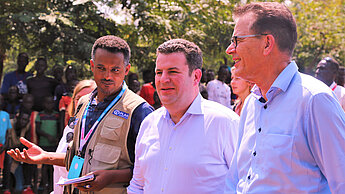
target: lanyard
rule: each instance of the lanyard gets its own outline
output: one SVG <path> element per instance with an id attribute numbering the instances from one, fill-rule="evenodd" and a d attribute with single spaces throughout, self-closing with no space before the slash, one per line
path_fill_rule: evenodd
<path id="1" fill-rule="evenodd" d="M 98 124 L 100 122 L 110 109 L 112 107 L 113 107 L 116 102 L 121 98 L 127 87 L 125 81 L 123 81 L 123 86 L 121 91 L 117 96 L 108 106 L 102 113 L 98 119 L 95 122 L 87 134 L 84 137 L 85 132 L 86 114 L 87 116 L 88 109 L 92 101 L 90 98 L 88 105 L 87 103 L 87 105 L 82 118 L 82 124 L 80 141 L 80 145 L 79 150 L 82 151 L 83 147 L 90 137 L 91 137 L 92 133 Z"/>
<path id="2" fill-rule="evenodd" d="M 334 91 L 337 86 L 336 82 L 335 84 L 332 88 L 332 91 Z"/>

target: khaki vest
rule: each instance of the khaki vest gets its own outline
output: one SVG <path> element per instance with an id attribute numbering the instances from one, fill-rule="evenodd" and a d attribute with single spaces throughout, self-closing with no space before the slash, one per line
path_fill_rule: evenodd
<path id="1" fill-rule="evenodd" d="M 136 107 L 146 101 L 128 89 L 127 88 L 123 95 L 117 103 L 116 103 L 99 123 L 86 148 L 82 175 L 98 170 L 123 169 L 128 168 L 134 164 L 130 160 L 127 148 L 127 140 L 132 114 Z M 82 116 L 88 103 L 83 103 L 82 107 L 76 116 L 78 120 L 75 127 L 74 136 L 72 147 L 67 150 L 66 163 L 67 169 L 69 169 L 73 156 L 79 151 L 80 133 Z M 129 183 L 120 183 L 109 185 L 105 188 L 95 193 L 109 194 L 126 193 L 126 188 L 123 186 Z M 115 116 L 114 111 L 120 114 L 122 113 L 126 113 L 129 115 Z M 82 98 L 88 102 L 90 94 Z"/>

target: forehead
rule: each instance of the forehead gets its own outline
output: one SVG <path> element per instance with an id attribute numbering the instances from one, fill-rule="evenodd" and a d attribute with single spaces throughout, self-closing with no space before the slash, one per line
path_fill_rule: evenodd
<path id="1" fill-rule="evenodd" d="M 107 49 L 98 48 L 95 52 L 94 61 L 97 63 L 115 64 L 122 63 L 120 64 L 124 63 L 124 54 L 120 52 L 113 53 L 106 50 Z"/>
<path id="2" fill-rule="evenodd" d="M 329 69 L 330 67 L 331 69 L 331 65 L 326 62 L 328 61 L 324 60 L 322 60 L 318 63 L 317 67 L 321 67 Z"/>
<path id="3" fill-rule="evenodd" d="M 188 68 L 187 61 L 184 53 L 180 52 L 175 52 L 177 53 L 162 54 L 164 53 L 158 53 L 156 61 L 156 69 L 171 68 L 180 68 L 178 69 L 184 68 Z"/>
<path id="4" fill-rule="evenodd" d="M 248 35 L 251 31 L 251 27 L 256 18 L 254 13 L 250 12 L 249 13 L 239 16 L 236 19 L 235 17 L 235 22 L 236 24 L 234 30 L 234 34 L 232 35 Z"/>

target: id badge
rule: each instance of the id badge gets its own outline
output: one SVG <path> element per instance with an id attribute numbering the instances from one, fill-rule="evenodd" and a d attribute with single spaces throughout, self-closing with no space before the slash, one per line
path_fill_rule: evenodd
<path id="1" fill-rule="evenodd" d="M 84 158 L 80 157 L 75 155 L 72 160 L 72 162 L 68 173 L 68 177 L 66 178 L 70 179 L 77 178 L 80 176 L 84 161 Z"/>

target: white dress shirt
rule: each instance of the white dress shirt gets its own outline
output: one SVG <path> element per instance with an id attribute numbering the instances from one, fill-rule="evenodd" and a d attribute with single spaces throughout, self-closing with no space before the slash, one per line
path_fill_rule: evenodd
<path id="1" fill-rule="evenodd" d="M 259 88 L 254 85 L 253 92 L 247 97 L 241 115 L 240 126 L 240 142 L 229 171 L 226 182 L 226 193 L 335 193 L 345 193 L 345 115 L 330 88 L 315 78 L 298 72 L 296 62 L 291 62 L 278 76 L 267 93 L 267 103 L 262 100 Z"/>
<path id="2" fill-rule="evenodd" d="M 333 82 L 330 87 L 332 89 L 336 96 L 343 110 L 345 111 L 345 88 L 339 85 L 338 85 L 334 82 Z"/>
<path id="3" fill-rule="evenodd" d="M 209 100 L 217 102 L 229 108 L 231 108 L 231 92 L 230 87 L 226 84 L 216 79 L 209 82 L 208 82 L 207 86 L 208 98 Z"/>
<path id="4" fill-rule="evenodd" d="M 133 177 L 127 190 L 129 194 L 136 193 L 141 193 L 154 194 L 158 193 L 179 194 L 215 194 L 224 192 L 225 178 L 229 166 L 233 156 L 234 149 L 237 143 L 238 133 L 238 125 L 239 119 L 238 115 L 231 110 L 217 103 L 203 99 L 199 93 L 187 111 L 176 125 L 171 119 L 167 110 L 163 107 L 155 111 L 145 118 L 141 126 L 136 144 L 136 157 L 133 174 Z"/>

